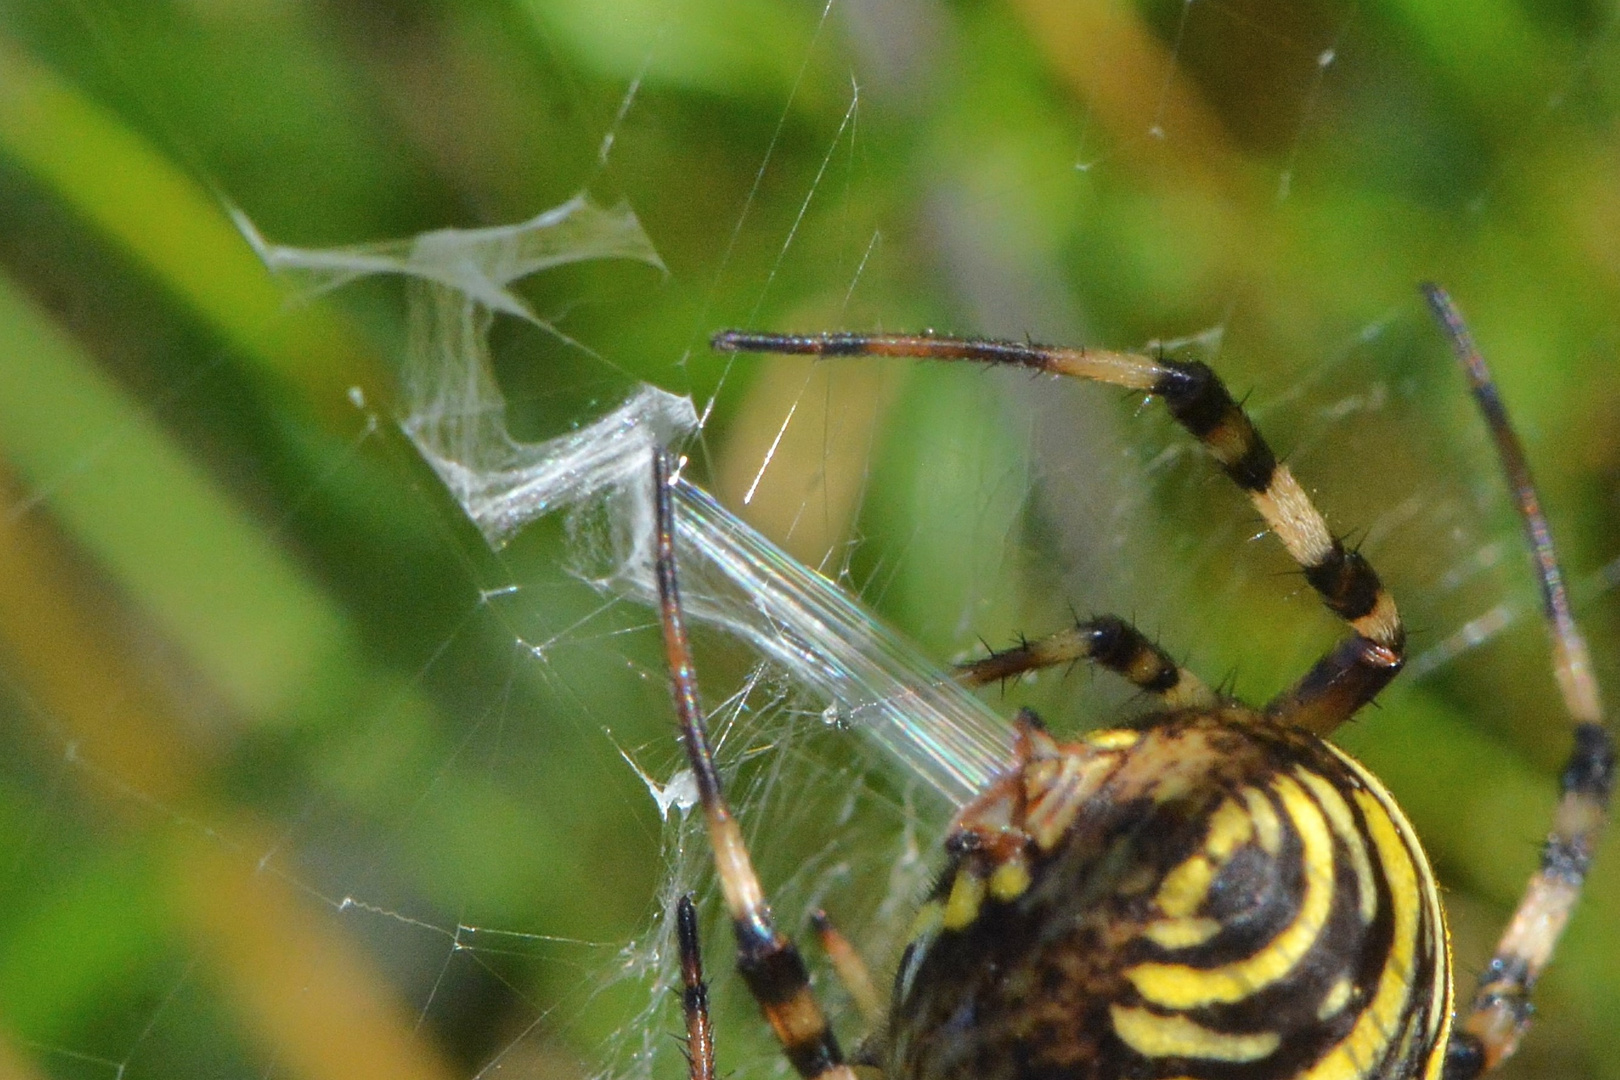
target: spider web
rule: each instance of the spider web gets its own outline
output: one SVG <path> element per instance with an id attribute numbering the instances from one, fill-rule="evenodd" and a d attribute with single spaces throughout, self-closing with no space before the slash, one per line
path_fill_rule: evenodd
<path id="1" fill-rule="evenodd" d="M 1616 380 L 1611 186 L 1615 12 L 1605 7 L 1494 8 L 1454 21 L 1422 9 L 1195 2 L 1140 5 L 622 4 L 592 8 L 536 0 L 500 15 L 456 5 L 357 34 L 324 18 L 82 7 L 98 54 L 62 46 L 61 12 L 20 6 L 0 23 L 5 290 L 9 566 L 6 767 L 0 805 L 11 875 L 0 931 L 0 1069 L 23 1075 L 177 1075 L 682 1077 L 669 921 L 676 894 L 699 894 L 725 1074 L 786 1073 L 736 982 L 670 718 L 645 580 L 643 458 L 650 439 L 684 439 L 683 563 L 722 766 L 783 925 L 802 938 L 847 1044 L 864 1028 L 808 940 L 807 912 L 825 906 L 884 975 L 935 865 L 939 831 L 996 738 L 989 716 L 1029 703 L 1063 731 L 1110 722 L 1136 706 L 1118 687 L 1075 671 L 916 711 L 949 661 L 1094 611 L 1127 614 L 1204 674 L 1260 701 L 1304 669 L 1339 633 L 1249 512 L 1156 407 L 1109 390 L 938 365 L 713 358 L 705 340 L 718 327 L 938 329 L 1172 351 L 1215 363 L 1280 452 L 1393 587 L 1414 632 L 1414 662 L 1399 686 L 1346 735 L 1409 806 L 1448 883 L 1462 981 L 1470 982 L 1531 864 L 1564 740 L 1518 540 L 1477 422 L 1412 286 L 1434 276 L 1458 293 L 1524 427 L 1607 685 L 1620 685 L 1613 638 Z M 1616 859 L 1605 856 L 1516 1074 L 1612 1075 L 1620 1058 Z M 212 248 L 168 219 L 145 240 L 19 120 L 53 107 L 58 140 L 131 161 L 120 132 L 145 132 L 158 166 L 184 160 L 242 214 L 147 178 L 147 196 L 217 226 Z M 242 96 L 184 98 L 161 80 L 168 47 L 193 50 Z M 433 188 L 407 215 L 366 211 L 329 162 L 373 161 L 370 189 Z M 256 48 L 312 84 L 315 122 L 296 128 L 248 98 L 291 79 Z M 293 275 L 293 290 L 218 292 L 256 258 Z M 394 101 L 405 155 L 366 130 L 367 94 Z M 263 141 L 229 143 L 228 103 Z M 109 104 L 104 128 L 74 112 L 77 100 Z"/>

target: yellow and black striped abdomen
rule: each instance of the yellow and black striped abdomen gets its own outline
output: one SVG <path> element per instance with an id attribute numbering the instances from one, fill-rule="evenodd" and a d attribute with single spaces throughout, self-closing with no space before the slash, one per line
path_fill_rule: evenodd
<path id="1" fill-rule="evenodd" d="M 891 1080 L 1074 1080 L 1121 1077 L 1350 1080 L 1439 1075 L 1451 1006 L 1447 942 L 1433 877 L 1411 829 L 1380 784 L 1355 762 L 1316 737 L 1275 726 L 1245 708 L 1223 707 L 1171 714 L 1140 730 L 1103 732 L 1062 748 L 1037 735 L 1025 760 L 960 814 L 951 841 L 953 861 L 918 920 L 917 933 L 901 965 L 883 1058 Z"/>

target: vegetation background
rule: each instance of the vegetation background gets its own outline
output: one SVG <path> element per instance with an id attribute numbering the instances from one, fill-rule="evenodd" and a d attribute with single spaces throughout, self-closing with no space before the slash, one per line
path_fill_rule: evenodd
<path id="1" fill-rule="evenodd" d="M 643 379 L 715 404 L 692 469 L 733 505 L 768 533 L 852 586 L 940 661 L 1064 618 L 1068 605 L 1124 610 L 1256 699 L 1282 687 L 1336 632 L 1236 504 L 1161 420 L 1109 391 L 1053 399 L 1048 385 L 915 365 L 721 364 L 705 348 L 719 326 L 943 328 L 1128 346 L 1193 336 L 1251 402 L 1342 528 L 1355 528 L 1408 609 L 1426 665 L 1345 736 L 1403 798 L 1447 882 L 1461 982 L 1470 985 L 1535 858 L 1567 739 L 1536 620 L 1533 586 L 1472 409 L 1414 295 L 1417 280 L 1446 282 L 1468 314 L 1524 432 L 1610 695 L 1620 691 L 1620 81 L 1620 10 L 1600 0 L 1186 0 L 431 0 L 9 0 L 0 7 L 0 555 L 0 1075 L 93 1077 L 584 1075 L 637 1009 L 602 973 L 659 907 L 660 822 L 621 748 L 668 771 L 668 706 L 645 612 L 611 608 L 566 575 L 565 530 L 542 524 L 498 556 L 486 551 L 393 426 L 403 309 L 386 283 L 297 304 L 258 264 L 226 213 L 238 206 L 273 240 L 322 246 L 524 219 L 581 191 L 633 207 L 669 269 L 590 264 L 529 281 L 525 297 L 587 352 L 524 325 L 496 324 L 497 357 L 517 432 L 539 438 L 592 419 Z M 1541 1019 L 1510 1075 L 1620 1076 L 1620 853 L 1610 843 L 1541 1000 Z M 1120 700 L 1077 676 L 1024 691 L 1068 724 L 1104 720 Z M 707 642 L 712 699 L 743 679 L 749 661 Z M 792 874 L 796 841 L 760 826 L 772 880 Z M 759 1038 L 744 1009 L 722 1021 L 723 1047 Z"/>

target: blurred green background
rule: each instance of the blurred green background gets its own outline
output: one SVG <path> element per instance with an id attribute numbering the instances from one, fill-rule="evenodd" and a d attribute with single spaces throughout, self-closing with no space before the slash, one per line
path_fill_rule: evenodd
<path id="1" fill-rule="evenodd" d="M 661 777 L 673 766 L 667 699 L 646 613 L 607 603 L 570 577 L 566 530 L 545 521 L 497 556 L 486 549 L 394 426 L 404 308 L 386 281 L 299 303 L 260 267 L 226 215 L 237 206 L 272 240 L 318 247 L 524 219 L 581 191 L 632 206 L 669 269 L 591 263 L 525 282 L 528 301 L 583 349 L 514 322 L 495 324 L 496 357 L 517 434 L 538 439 L 590 421 L 644 379 L 715 405 L 693 471 L 746 517 L 863 596 L 940 661 L 1056 625 L 1071 606 L 1132 614 L 1207 674 L 1259 700 L 1288 683 L 1337 633 L 1244 509 L 1157 413 L 1115 393 L 918 365 L 715 360 L 705 342 L 720 326 L 942 328 L 1124 346 L 1197 336 L 1342 528 L 1361 539 L 1406 609 L 1422 663 L 1345 737 L 1406 803 L 1447 884 L 1461 982 L 1470 985 L 1535 858 L 1567 740 L 1538 625 L 1517 533 L 1464 391 L 1415 297 L 1417 280 L 1446 282 L 1470 318 L 1530 448 L 1601 673 L 1619 694 L 1620 407 L 1620 10 L 1585 0 L 1299 2 L 792 0 L 12 0 L 0 7 L 0 710 L 0 1076 L 367 1078 L 584 1074 L 638 1013 L 634 995 L 601 975 L 627 963 L 618 947 L 659 912 L 661 822 L 621 749 Z M 1508 1075 L 1620 1076 L 1620 853 L 1610 844 L 1541 999 L 1541 1020 Z M 1097 723 L 1122 708 L 1120 696 L 1077 675 L 1020 691 L 1066 724 Z M 711 702 L 736 689 L 750 660 L 708 640 L 704 663 Z M 795 836 L 758 825 L 772 886 L 796 866 Z M 722 1048 L 759 1037 L 744 1009 L 722 1024 Z"/>

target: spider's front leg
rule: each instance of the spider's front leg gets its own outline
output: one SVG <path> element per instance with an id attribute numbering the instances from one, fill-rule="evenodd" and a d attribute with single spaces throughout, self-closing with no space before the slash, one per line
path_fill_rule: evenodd
<path id="1" fill-rule="evenodd" d="M 1044 346 L 1026 342 L 882 333 L 780 334 L 730 330 L 715 334 L 711 345 L 719 351 L 844 357 L 867 356 L 969 361 L 1043 372 L 1141 391 L 1163 398 L 1173 418 L 1205 447 L 1234 484 L 1243 491 L 1329 609 L 1351 627 L 1352 635 L 1321 659 L 1301 681 L 1266 708 L 1271 719 L 1325 737 L 1378 694 L 1403 667 L 1405 632 L 1395 603 L 1368 562 L 1329 531 L 1327 523 L 1287 466 L 1279 462 L 1243 408 L 1211 369 L 1202 363 L 1098 349 Z M 1086 623 L 1066 633 L 970 665 L 966 681 L 988 681 L 1069 658 L 1092 658 L 1130 678 L 1131 664 L 1114 667 L 1096 652 Z M 1157 693 L 1150 647 L 1126 654 L 1148 658 L 1144 689 Z M 1205 701 L 1196 679 L 1183 681 L 1191 704 Z"/>
<path id="2" fill-rule="evenodd" d="M 738 946 L 738 970 L 792 1065 L 804 1080 L 856 1080 L 809 985 L 807 968 L 793 942 L 777 930 L 739 826 L 726 801 L 710 747 L 680 601 L 676 565 L 670 454 L 660 448 L 653 453 L 656 569 L 665 652 L 680 731 L 696 781 L 722 891 L 733 924 Z M 698 982 L 696 929 L 694 922 L 681 926 L 683 961 L 691 961 Z M 687 1007 L 689 1025 L 700 1010 L 707 1032 L 706 1011 Z M 692 1080 L 703 1080 L 694 1058 Z"/>
<path id="3" fill-rule="evenodd" d="M 1181 666 L 1131 624 L 1117 616 L 1109 615 L 1076 621 L 1074 625 L 1034 641 L 1024 641 L 1012 648 L 993 652 L 978 660 L 958 665 L 955 676 L 963 685 L 975 687 L 1005 680 L 1047 667 L 1084 661 L 1117 674 L 1168 709 L 1214 706 L 1218 696 L 1191 671 Z"/>
<path id="4" fill-rule="evenodd" d="M 715 1080 L 713 1034 L 703 973 L 696 910 L 690 895 L 682 895 L 677 904 L 677 933 L 683 985 L 682 1002 L 687 1032 L 686 1051 L 688 1062 L 688 1080 Z"/>

